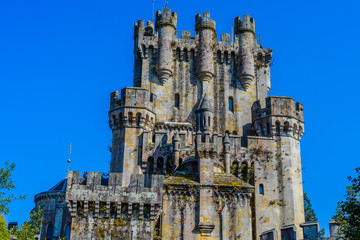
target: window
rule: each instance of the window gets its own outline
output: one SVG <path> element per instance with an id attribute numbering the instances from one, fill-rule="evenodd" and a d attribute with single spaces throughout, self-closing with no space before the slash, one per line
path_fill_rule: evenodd
<path id="1" fill-rule="evenodd" d="M 143 213 L 144 219 L 149 221 L 150 219 L 150 204 L 144 204 Z"/>
<path id="2" fill-rule="evenodd" d="M 233 102 L 233 98 L 231 97 L 229 97 L 228 102 L 228 107 L 229 111 L 233 112 L 234 110 Z"/>
<path id="3" fill-rule="evenodd" d="M 137 113 L 136 116 L 136 126 L 140 126 L 141 120 L 141 113 Z"/>
<path id="4" fill-rule="evenodd" d="M 246 182 L 248 178 L 248 167 L 246 162 L 243 162 L 241 166 L 241 179 Z"/>
<path id="5" fill-rule="evenodd" d="M 295 123 L 293 126 L 293 135 L 295 138 L 297 130 L 297 126 Z"/>
<path id="6" fill-rule="evenodd" d="M 153 170 L 154 166 L 152 165 L 154 165 L 154 161 L 153 157 L 149 157 L 148 160 L 148 164 L 147 162 L 148 167 L 147 168 L 147 172 L 149 175 L 153 174 Z"/>
<path id="7" fill-rule="evenodd" d="M 53 233 L 53 228 L 51 222 L 49 225 L 48 223 L 46 235 L 46 240 L 52 240 L 53 238 L 52 239 Z"/>
<path id="8" fill-rule="evenodd" d="M 175 94 L 175 107 L 179 109 L 180 105 L 180 95 L 179 94 Z"/>
<path id="9" fill-rule="evenodd" d="M 234 161 L 232 165 L 231 173 L 236 176 L 238 176 L 239 170 L 239 166 L 237 161 Z"/>
<path id="10" fill-rule="evenodd" d="M 259 193 L 263 195 L 264 195 L 264 188 L 263 184 L 260 184 L 259 187 Z"/>
<path id="11" fill-rule="evenodd" d="M 117 208 L 117 203 L 115 202 L 111 202 L 110 207 L 110 217 L 112 218 L 116 218 Z"/>
<path id="12" fill-rule="evenodd" d="M 164 161 L 162 157 L 158 157 L 157 160 L 157 173 L 159 174 L 163 174 L 163 169 Z"/>
<path id="13" fill-rule="evenodd" d="M 278 121 L 277 120 L 275 124 L 276 126 L 276 135 L 279 136 L 280 136 L 280 122 Z"/>
<path id="14" fill-rule="evenodd" d="M 133 121 L 133 116 L 132 112 L 129 112 L 128 115 L 128 122 L 130 126 L 132 125 Z"/>
<path id="15" fill-rule="evenodd" d="M 289 122 L 285 121 L 287 122 L 284 122 L 283 130 L 285 134 L 287 134 L 289 130 Z"/>
<path id="16" fill-rule="evenodd" d="M 210 115 L 208 118 L 208 125 L 210 128 L 211 123 L 210 125 L 211 119 Z"/>
<path id="17" fill-rule="evenodd" d="M 70 224 L 67 224 L 65 228 L 65 240 L 70 240 L 70 236 L 71 230 Z"/>
<path id="18" fill-rule="evenodd" d="M 119 116 L 119 122 L 120 128 L 122 126 L 123 116 L 122 118 L 122 113 L 120 113 Z"/>

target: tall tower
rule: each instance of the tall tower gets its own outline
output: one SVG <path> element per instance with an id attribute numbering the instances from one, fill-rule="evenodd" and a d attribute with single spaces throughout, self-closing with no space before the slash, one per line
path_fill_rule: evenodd
<path id="1" fill-rule="evenodd" d="M 279 229 L 272 234 L 282 237 L 287 236 L 291 239 L 303 239 L 300 224 L 304 222 L 303 188 L 301 168 L 300 143 L 301 138 L 304 132 L 303 111 L 302 104 L 296 102 L 292 99 L 288 97 L 274 97 L 265 98 L 266 106 L 262 108 L 259 102 L 255 102 L 252 109 L 253 115 L 253 124 L 257 137 L 249 137 L 249 148 L 258 148 L 258 152 L 263 151 L 259 156 L 258 161 L 255 161 L 254 174 L 256 220 L 257 232 L 260 234 L 271 229 Z"/>

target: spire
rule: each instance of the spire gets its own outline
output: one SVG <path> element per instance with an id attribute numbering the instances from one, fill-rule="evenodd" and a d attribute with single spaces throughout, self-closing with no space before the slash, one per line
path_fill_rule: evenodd
<path id="1" fill-rule="evenodd" d="M 212 106 L 210 101 L 206 93 L 205 93 L 200 101 L 200 103 L 196 111 L 198 112 L 207 111 L 211 111 L 212 113 Z"/>

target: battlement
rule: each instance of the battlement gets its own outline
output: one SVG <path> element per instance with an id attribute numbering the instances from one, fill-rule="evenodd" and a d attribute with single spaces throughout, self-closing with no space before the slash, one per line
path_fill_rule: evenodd
<path id="1" fill-rule="evenodd" d="M 302 122 L 303 122 L 303 105 L 297 101 L 295 105 L 295 102 L 293 98 L 287 97 L 273 96 L 271 96 L 266 98 L 266 107 L 262 109 L 259 101 L 255 102 L 252 108 L 253 116 L 253 120 L 266 117 L 271 115 L 276 116 L 284 116 L 297 119 L 298 120 Z"/>
<path id="2" fill-rule="evenodd" d="M 114 110 L 118 108 L 125 107 L 146 108 L 150 110 L 150 111 L 154 111 L 154 109 L 156 101 L 156 95 L 150 93 L 148 89 L 135 87 L 126 87 L 121 90 L 121 97 L 119 100 L 119 95 L 118 91 L 112 92 L 111 94 L 110 107 L 110 111 Z"/>
<path id="3" fill-rule="evenodd" d="M 147 25 L 145 27 L 144 22 L 144 20 L 137 20 L 139 21 L 135 23 L 134 30 L 134 38 L 138 37 L 139 35 L 152 36 L 153 36 L 155 32 L 154 29 L 154 23 L 151 21 L 147 21 Z"/>
<path id="4" fill-rule="evenodd" d="M 68 174 L 68 182 L 67 182 L 69 189 L 73 189 L 75 186 L 86 189 L 93 190 L 98 188 L 100 190 L 113 190 L 113 188 L 110 189 L 109 187 L 122 187 L 122 173 L 111 172 L 107 175 L 101 172 L 85 172 L 81 177 L 79 171 L 69 171 Z M 146 180 L 145 175 L 141 174 L 133 174 L 131 176 L 130 183 L 128 187 L 129 191 L 137 191 L 138 193 L 142 191 L 149 191 L 149 189 L 157 189 L 162 188 L 163 184 L 163 175 L 153 175 L 149 183 Z"/>
<path id="5" fill-rule="evenodd" d="M 201 14 L 197 14 L 195 18 L 195 30 L 198 31 L 202 29 L 211 29 L 214 31 L 216 31 L 216 24 L 215 20 L 210 19 L 210 13 L 208 12 L 203 12 L 203 16 L 202 18 Z"/>
<path id="6" fill-rule="evenodd" d="M 235 18 L 234 23 L 235 34 L 239 34 L 243 32 L 251 32 L 255 34 L 255 22 L 254 18 L 249 18 L 251 17 L 247 15 L 243 15 L 243 19 L 242 21 L 240 17 Z"/>
<path id="7" fill-rule="evenodd" d="M 177 23 L 177 16 L 176 12 L 171 13 L 171 10 L 165 8 L 164 11 L 163 15 L 159 9 L 156 14 L 156 19 L 155 24 L 156 22 L 156 28 L 159 28 L 165 26 L 171 26 L 175 29 L 176 29 Z"/>

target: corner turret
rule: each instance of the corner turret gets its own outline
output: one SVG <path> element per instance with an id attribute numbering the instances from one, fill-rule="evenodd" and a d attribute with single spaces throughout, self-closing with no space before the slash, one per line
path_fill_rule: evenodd
<path id="1" fill-rule="evenodd" d="M 237 71 L 237 77 L 244 89 L 247 90 L 254 79 L 255 73 L 254 51 L 255 49 L 255 23 L 254 19 L 244 14 L 242 22 L 240 17 L 235 18 L 234 24 L 235 26 L 235 35 L 238 37 L 240 53 L 240 59 Z"/>
<path id="2" fill-rule="evenodd" d="M 164 13 L 162 15 L 160 9 L 156 14 L 156 28 L 158 31 L 159 44 L 158 63 L 158 67 L 157 71 L 156 71 L 160 81 L 164 84 L 173 73 L 173 65 L 174 63 L 172 46 L 173 39 L 176 40 L 176 35 L 177 15 L 174 11 L 171 15 L 171 9 L 164 9 Z"/>
<path id="3" fill-rule="evenodd" d="M 216 39 L 216 25 L 214 20 L 210 19 L 210 13 L 204 12 L 202 18 L 200 14 L 196 14 L 195 21 L 195 29 L 199 36 L 199 45 L 198 60 L 199 64 L 198 66 L 197 73 L 198 77 L 202 83 L 203 87 L 202 92 L 205 93 L 208 91 L 208 82 L 213 78 L 214 74 L 214 54 L 213 56 L 214 49 L 213 49 L 217 42 Z"/>

